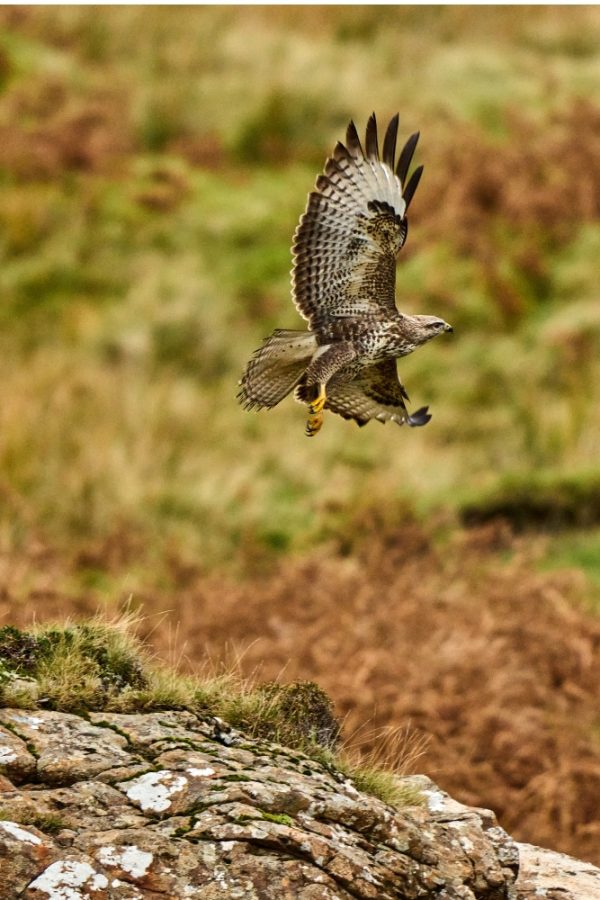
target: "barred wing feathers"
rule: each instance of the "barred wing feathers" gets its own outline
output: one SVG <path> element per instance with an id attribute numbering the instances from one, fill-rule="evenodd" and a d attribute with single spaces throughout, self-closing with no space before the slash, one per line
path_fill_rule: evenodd
<path id="1" fill-rule="evenodd" d="M 365 367 L 356 378 L 349 382 L 333 377 L 328 384 L 327 397 L 325 407 L 347 419 L 353 419 L 361 426 L 373 419 L 383 422 L 393 421 L 400 425 L 420 426 L 426 424 L 431 418 L 425 406 L 412 414 L 408 413 L 405 403 L 409 398 L 398 377 L 395 360 L 390 359 L 372 366 Z"/>
<path id="2" fill-rule="evenodd" d="M 348 127 L 346 145 L 338 143 L 308 199 L 308 203 L 294 236 L 292 282 L 294 302 L 313 331 L 325 326 L 331 318 L 387 315 L 395 310 L 395 271 L 397 254 L 405 242 L 407 231 L 406 212 L 421 176 L 422 167 L 418 167 L 407 182 L 407 174 L 418 139 L 418 133 L 411 136 L 401 153 L 395 169 L 395 156 L 398 122 L 397 114 L 390 122 L 384 140 L 382 160 L 379 154 L 376 119 L 373 113 L 367 125 L 364 151 L 353 122 Z"/>

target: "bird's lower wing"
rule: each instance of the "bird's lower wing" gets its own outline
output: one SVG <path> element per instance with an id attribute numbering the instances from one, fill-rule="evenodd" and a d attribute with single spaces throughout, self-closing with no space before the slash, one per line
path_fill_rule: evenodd
<path id="1" fill-rule="evenodd" d="M 393 421 L 400 425 L 420 426 L 426 424 L 431 418 L 425 406 L 411 415 L 406 408 L 407 394 L 398 377 L 395 360 L 387 360 L 381 363 L 364 368 L 359 375 L 350 381 L 343 381 L 343 373 L 331 379 L 327 386 L 327 399 L 325 407 L 347 419 L 354 419 L 361 427 L 373 418 L 381 422 Z"/>

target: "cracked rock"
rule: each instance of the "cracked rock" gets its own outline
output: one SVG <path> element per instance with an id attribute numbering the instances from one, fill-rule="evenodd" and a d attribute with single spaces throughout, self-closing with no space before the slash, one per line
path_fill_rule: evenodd
<path id="1" fill-rule="evenodd" d="M 234 732 L 228 744 L 215 735 L 214 720 L 204 721 L 188 712 L 171 711 L 145 714 L 91 713 L 89 718 L 47 711 L 0 710 L 0 771 L 11 777 L 0 780 L 0 898 L 122 900 L 197 898 L 204 900 L 351 900 L 517 900 L 518 848 L 488 811 L 470 809 L 454 802 L 427 779 L 412 779 L 416 804 L 395 810 L 374 797 L 358 792 L 348 779 L 302 754 Z M 535 896 L 524 887 L 519 900 Z"/>

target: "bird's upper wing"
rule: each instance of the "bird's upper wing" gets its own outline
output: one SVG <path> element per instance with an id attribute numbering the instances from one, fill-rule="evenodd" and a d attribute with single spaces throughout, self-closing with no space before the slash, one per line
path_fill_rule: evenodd
<path id="1" fill-rule="evenodd" d="M 293 298 L 298 310 L 308 320 L 312 330 L 318 330 L 332 318 L 388 314 L 395 310 L 395 277 L 396 255 L 404 243 L 407 233 L 406 213 L 419 181 L 423 166 L 418 167 L 407 182 L 407 174 L 418 139 L 418 133 L 410 136 L 395 166 L 398 114 L 391 120 L 384 139 L 382 159 L 379 154 L 376 119 L 374 113 L 368 121 L 364 151 L 353 122 L 348 127 L 345 146 L 339 142 L 308 198 L 307 208 L 300 220 L 293 241 L 294 266 L 292 273 Z"/>
<path id="2" fill-rule="evenodd" d="M 372 366 L 365 367 L 356 378 L 348 382 L 343 382 L 343 376 L 331 378 L 327 386 L 327 398 L 325 407 L 348 419 L 354 419 L 361 427 L 373 418 L 382 422 L 393 421 L 400 425 L 406 424 L 413 426 L 425 425 L 431 418 L 425 406 L 411 415 L 405 406 L 408 396 L 404 387 L 399 380 L 395 360 L 391 359 Z"/>

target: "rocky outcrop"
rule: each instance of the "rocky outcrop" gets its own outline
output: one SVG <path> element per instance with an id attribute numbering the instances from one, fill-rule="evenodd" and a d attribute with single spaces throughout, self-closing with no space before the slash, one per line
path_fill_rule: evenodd
<path id="1" fill-rule="evenodd" d="M 520 851 L 489 811 L 471 809 L 453 801 L 425 777 L 405 780 L 406 806 L 398 810 L 360 792 L 343 776 L 302 753 L 272 743 L 250 739 L 213 718 L 203 720 L 188 712 L 163 711 L 146 714 L 90 713 L 84 716 L 49 711 L 2 709 L 0 717 L 0 897 L 34 900 L 205 898 L 333 900 L 351 898 L 435 898 L 439 900 L 512 900 L 556 896 L 541 883 L 523 882 L 523 889 L 516 887 Z M 562 898 L 593 895 L 556 893 Z"/>
<path id="2" fill-rule="evenodd" d="M 57 712 L 4 709 L 1 713 L 0 764 L 4 773 L 0 802 L 0 897 L 53 898 L 301 898 L 305 900 L 331 900 L 335 898 L 449 898 L 498 900 L 509 896 L 518 868 L 516 846 L 491 818 L 459 806 L 449 808 L 442 794 L 426 781 L 409 786 L 413 804 L 399 811 L 359 792 L 343 777 L 303 754 L 272 743 L 252 741 L 213 720 L 202 721 L 189 712 L 164 712 L 136 715 L 92 713 L 85 717 Z"/>

